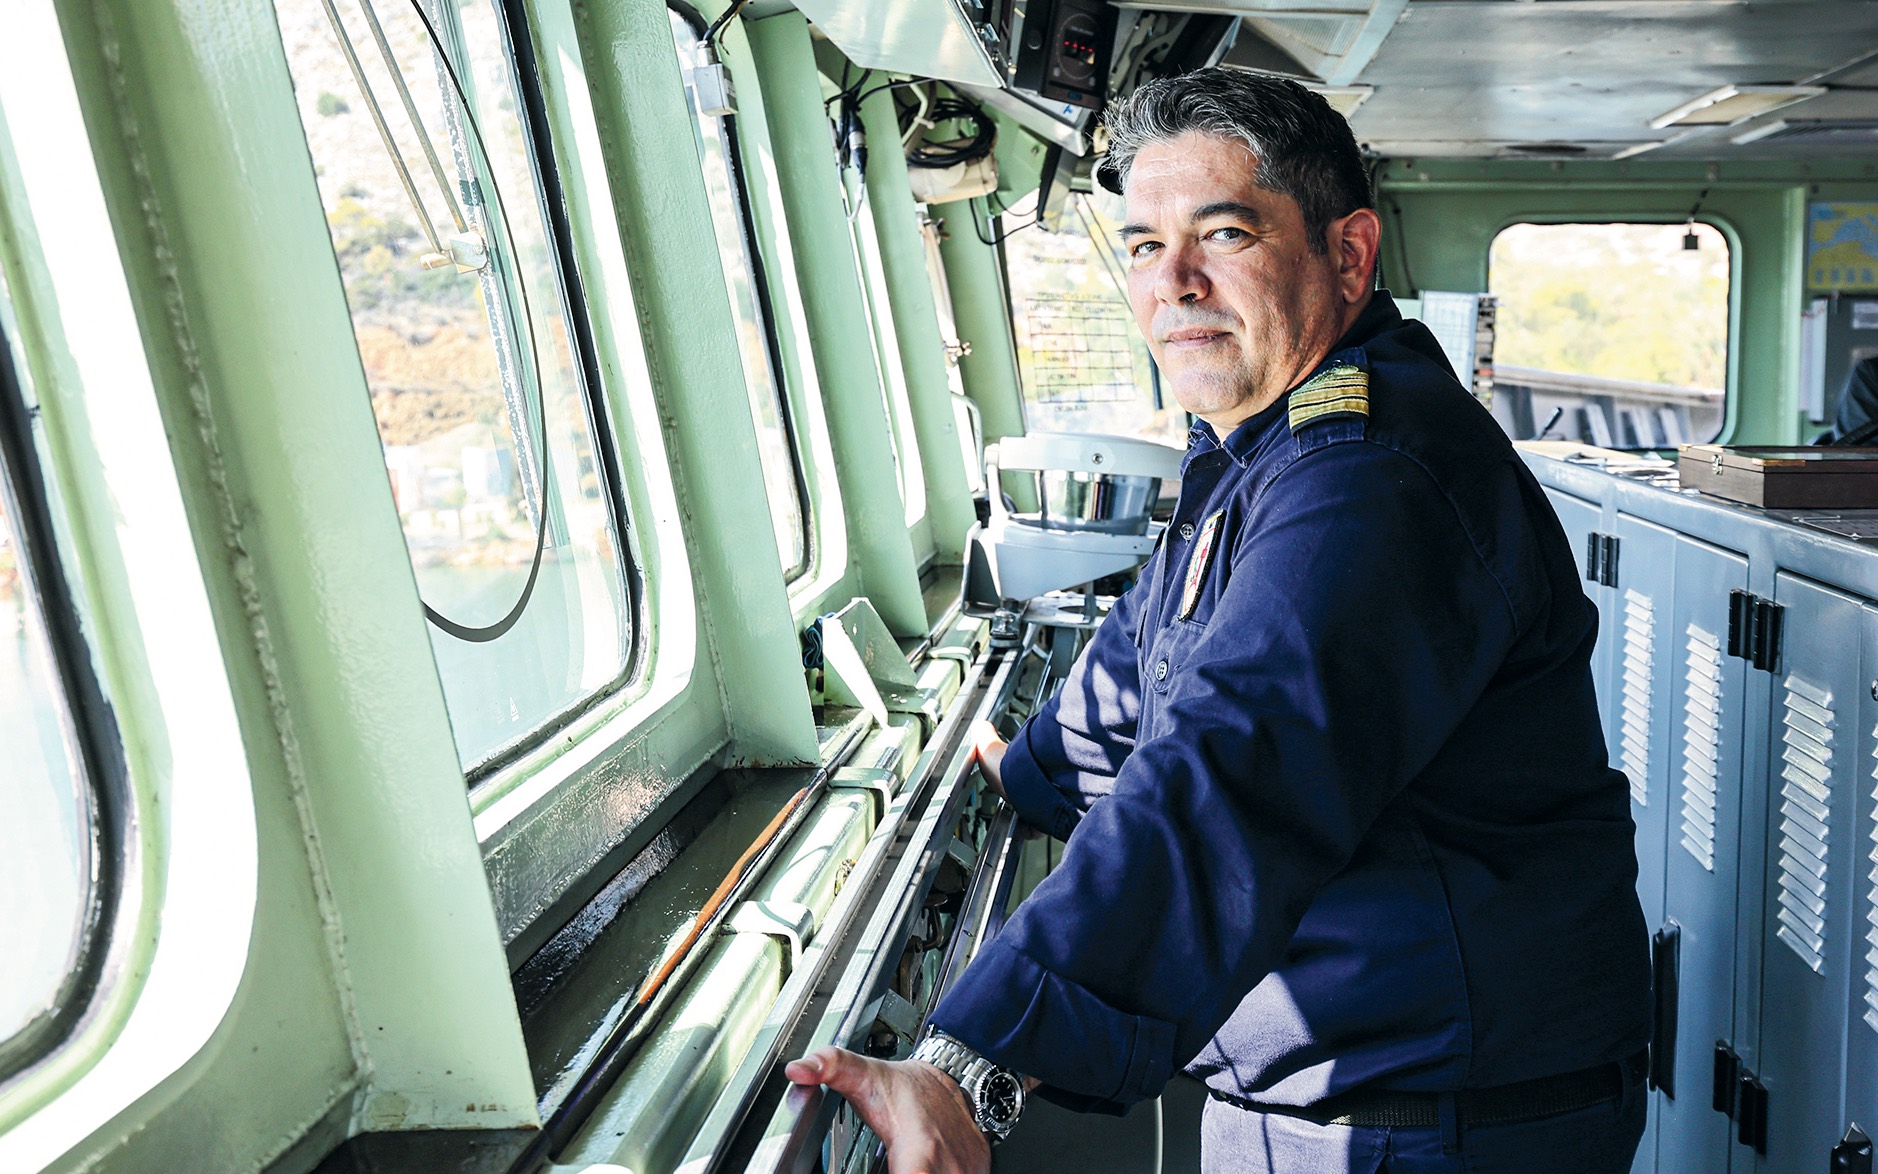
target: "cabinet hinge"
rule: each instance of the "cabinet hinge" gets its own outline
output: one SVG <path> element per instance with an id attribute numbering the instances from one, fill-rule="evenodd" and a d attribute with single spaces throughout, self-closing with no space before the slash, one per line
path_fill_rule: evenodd
<path id="1" fill-rule="evenodd" d="M 1717 1041 L 1714 1052 L 1713 1105 L 1714 1110 L 1732 1118 L 1735 1112 L 1735 1092 L 1742 1065 L 1738 1053 L 1725 1041 Z"/>
<path id="2" fill-rule="evenodd" d="M 1617 536 L 1593 531 L 1587 534 L 1585 580 L 1609 587 L 1617 587 L 1620 540 Z"/>
<path id="3" fill-rule="evenodd" d="M 1735 1120 L 1737 1141 L 1764 1156 L 1766 1152 L 1769 1111 L 1769 1096 L 1767 1088 L 1741 1060 L 1738 1054 L 1727 1041 L 1716 1041 L 1712 1108 Z"/>
<path id="4" fill-rule="evenodd" d="M 1872 1174 L 1873 1169 L 1874 1151 L 1872 1140 L 1854 1123 L 1848 1129 L 1843 1139 L 1832 1151 L 1830 1167 L 1831 1174 Z"/>
<path id="5" fill-rule="evenodd" d="M 1729 592 L 1728 655 L 1749 661 L 1755 668 L 1771 672 L 1776 671 L 1780 661 L 1784 606 L 1739 589 Z"/>
<path id="6" fill-rule="evenodd" d="M 1768 1090 L 1751 1071 L 1744 1069 L 1740 1078 L 1736 1112 L 1737 1140 L 1764 1157 L 1767 1150 L 1769 1107 Z"/>

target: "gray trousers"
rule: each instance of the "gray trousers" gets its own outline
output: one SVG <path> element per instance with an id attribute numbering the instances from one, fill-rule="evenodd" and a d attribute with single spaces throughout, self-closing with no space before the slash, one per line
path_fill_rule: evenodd
<path id="1" fill-rule="evenodd" d="M 1647 1097 L 1642 1087 L 1632 1087 L 1618 1099 L 1571 1112 L 1510 1124 L 1392 1129 L 1323 1125 L 1284 1115 L 1261 1113 L 1209 1097 L 1203 1113 L 1201 1135 L 1203 1174 L 1566 1174 L 1628 1174 L 1645 1125 Z"/>

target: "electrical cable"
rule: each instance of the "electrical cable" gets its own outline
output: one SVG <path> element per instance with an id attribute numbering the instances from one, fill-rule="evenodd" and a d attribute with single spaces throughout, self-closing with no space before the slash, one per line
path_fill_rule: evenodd
<path id="1" fill-rule="evenodd" d="M 957 98 L 943 98 L 933 102 L 928 112 L 929 119 L 935 124 L 947 121 L 969 122 L 974 129 L 969 137 L 944 143 L 924 142 L 906 152 L 908 166 L 935 169 L 973 162 L 991 155 L 996 139 L 996 124 L 981 108 Z"/>
<path id="2" fill-rule="evenodd" d="M 545 397 L 539 387 L 540 358 L 525 277 L 519 267 L 515 271 L 515 286 L 522 303 L 522 315 L 535 375 L 534 396 L 539 422 L 539 455 L 537 519 L 535 547 L 528 575 L 518 599 L 508 612 L 495 623 L 482 626 L 464 625 L 443 615 L 428 602 L 422 602 L 424 614 L 432 624 L 453 637 L 472 643 L 491 643 L 512 629 L 523 613 L 537 584 L 546 549 L 549 511 L 548 486 L 551 470 L 547 438 Z M 485 161 L 490 158 L 482 132 L 462 81 L 431 19 L 419 0 L 411 0 L 412 7 L 418 16 L 456 94 L 478 153 Z M 492 173 L 490 186 L 496 210 L 511 256 L 521 256 L 512 231 L 499 184 L 494 182 Z M 521 375 L 527 386 L 526 372 Z"/>
<path id="3" fill-rule="evenodd" d="M 858 106 L 877 94 L 900 88 L 921 85 L 925 79 L 915 78 L 907 78 L 881 84 L 858 95 L 854 102 Z"/>
<path id="4" fill-rule="evenodd" d="M 842 74 L 836 93 L 824 99 L 824 111 L 839 101 L 844 101 L 852 97 L 860 87 L 865 85 L 868 77 L 873 72 L 871 69 L 863 71 L 859 79 L 850 85 L 849 78 L 851 71 L 851 63 L 844 63 Z"/>
<path id="5" fill-rule="evenodd" d="M 927 116 L 930 107 L 931 99 L 928 89 L 922 86 L 914 91 L 919 105 L 914 111 L 909 125 L 902 129 L 900 136 L 900 144 L 903 151 L 924 128 L 932 125 Z M 896 100 L 896 113 L 903 118 L 905 111 L 899 110 Z"/>
<path id="6" fill-rule="evenodd" d="M 1035 219 L 1026 221 L 1008 230 L 997 231 L 991 236 L 987 236 L 984 226 L 980 223 L 977 206 L 978 200 L 974 198 L 966 201 L 975 234 L 983 245 L 990 247 L 997 247 L 1015 233 L 1040 224 L 1043 210 L 1039 208 Z M 1009 208 L 1005 208 L 996 213 L 989 213 L 988 219 L 994 220 L 1002 216 Z"/>
<path id="7" fill-rule="evenodd" d="M 716 52 L 716 39 L 724 27 L 748 4 L 750 0 L 736 0 L 718 19 L 709 26 L 702 39 L 706 48 L 714 57 Z"/>
<path id="8" fill-rule="evenodd" d="M 1401 274 L 1408 290 L 1414 290 L 1419 296 L 1420 288 L 1413 279 L 1408 260 L 1407 241 L 1401 209 L 1398 201 L 1391 197 L 1389 203 L 1392 215 L 1396 223 L 1396 236 L 1398 255 L 1401 265 Z"/>

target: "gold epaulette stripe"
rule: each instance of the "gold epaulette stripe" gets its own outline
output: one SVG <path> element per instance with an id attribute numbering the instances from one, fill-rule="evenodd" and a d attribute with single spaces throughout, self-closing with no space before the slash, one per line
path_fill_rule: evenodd
<path id="1" fill-rule="evenodd" d="M 1367 388 L 1367 374 L 1355 367 L 1338 367 L 1325 372 L 1315 377 L 1299 388 L 1297 394 L 1304 394 L 1328 388 L 1353 387 Z"/>
<path id="2" fill-rule="evenodd" d="M 1288 422 L 1293 431 L 1312 421 L 1329 416 L 1368 416 L 1367 373 L 1358 367 L 1339 365 L 1323 372 L 1292 393 L 1289 403 Z"/>
<path id="3" fill-rule="evenodd" d="M 1290 401 L 1291 407 L 1311 406 L 1334 399 L 1355 398 L 1367 401 L 1366 387 L 1358 385 L 1332 387 L 1306 392 L 1300 391 L 1293 394 Z"/>

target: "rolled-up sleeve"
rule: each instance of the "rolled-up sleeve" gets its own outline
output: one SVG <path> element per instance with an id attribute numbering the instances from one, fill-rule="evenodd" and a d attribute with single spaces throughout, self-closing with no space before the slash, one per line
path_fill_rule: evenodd
<path id="1" fill-rule="evenodd" d="M 1056 870 L 1037 887 L 934 1011 L 933 1022 L 1006 1067 L 1034 1076 L 1079 1108 L 1119 1108 L 1157 1094 L 1170 1076 L 1198 1054 L 1245 995 L 1280 964 L 1299 923 L 1320 888 L 1348 862 L 1378 815 L 1427 764 L 1499 671 L 1515 635 L 1514 611 L 1441 488 L 1422 466 L 1392 449 L 1361 442 L 1335 444 L 1303 456 L 1274 479 L 1254 504 L 1226 559 L 1228 576 L 1204 625 L 1170 618 L 1151 652 L 1174 663 L 1139 745 L 1132 717 L 1112 740 L 1076 729 L 1056 742 L 1032 734 L 1026 754 L 1053 783 L 1066 760 L 1087 773 L 1122 752 L 1109 792 L 1088 804 Z M 1086 723 L 1101 713 L 1095 685 L 1085 679 L 1071 701 Z"/>

